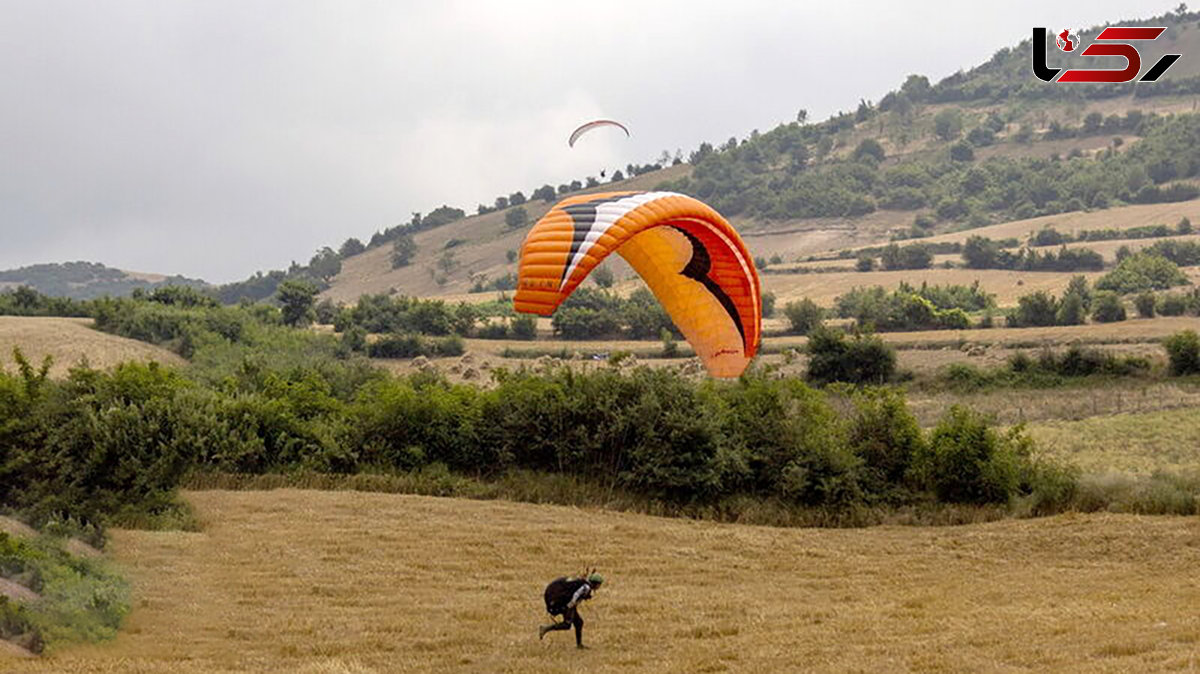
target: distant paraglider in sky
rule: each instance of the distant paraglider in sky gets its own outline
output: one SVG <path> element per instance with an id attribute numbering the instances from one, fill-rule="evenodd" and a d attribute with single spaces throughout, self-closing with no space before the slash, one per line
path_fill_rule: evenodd
<path id="1" fill-rule="evenodd" d="M 627 137 L 630 137 L 630 133 L 627 127 L 620 123 L 612 120 L 602 119 L 588 122 L 575 129 L 571 134 L 568 141 L 569 146 L 573 147 L 578 139 L 592 130 L 598 128 L 609 126 L 615 127 L 621 129 Z"/>
<path id="2" fill-rule="evenodd" d="M 533 226 L 522 245 L 514 307 L 519 312 L 551 315 L 598 264 L 614 251 L 621 255 L 645 281 L 713 377 L 734 378 L 743 372 L 759 346 L 762 325 L 760 280 L 751 255 L 739 235 L 719 213 L 694 198 L 671 192 L 612 192 L 574 196 L 561 201 Z"/>

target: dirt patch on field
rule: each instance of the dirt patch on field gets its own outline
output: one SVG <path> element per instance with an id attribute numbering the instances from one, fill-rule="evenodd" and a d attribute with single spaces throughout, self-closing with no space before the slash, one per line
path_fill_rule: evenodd
<path id="1" fill-rule="evenodd" d="M 71 367 L 85 361 L 93 367 L 104 369 L 126 361 L 154 361 L 169 365 L 183 365 L 185 360 L 166 349 L 138 341 L 93 330 L 91 318 L 0 317 L 0 367 L 12 367 L 12 349 L 19 346 L 29 360 L 37 366 L 46 355 L 53 356 L 52 376 L 63 377 Z"/>

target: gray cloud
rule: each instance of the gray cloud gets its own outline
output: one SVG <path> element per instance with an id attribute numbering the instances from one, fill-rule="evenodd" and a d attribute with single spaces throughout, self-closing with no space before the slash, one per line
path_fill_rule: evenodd
<path id="1" fill-rule="evenodd" d="M 469 210 L 502 194 L 596 174 L 599 168 L 651 161 L 665 149 L 672 152 L 789 121 L 804 107 L 815 120 L 883 94 L 915 71 L 936 79 L 986 60 L 997 49 L 1025 39 L 1032 25 L 1079 26 L 1163 12 L 1176 2 L 1019 2 L 984 8 L 971 3 L 646 2 L 569 3 L 563 2 L 69 2 L 0 1 L 0 269 L 38 262 L 86 259 L 130 269 L 199 276 L 219 283 L 309 258 L 317 248 L 378 230 L 446 202 Z M 564 139 L 577 122 L 608 115 L 630 123 L 633 138 L 603 137 L 569 151 Z"/>

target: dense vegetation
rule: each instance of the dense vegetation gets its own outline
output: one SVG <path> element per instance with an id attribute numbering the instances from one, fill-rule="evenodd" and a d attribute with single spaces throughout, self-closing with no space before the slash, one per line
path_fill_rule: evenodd
<path id="1" fill-rule="evenodd" d="M 41 652 L 44 647 L 71 642 L 94 641 L 113 638 L 121 621 L 130 609 L 130 591 L 127 583 L 108 568 L 103 560 L 72 556 L 64 552 L 60 539 L 47 535 L 25 541 L 0 532 L 0 576 L 12 579 L 42 596 L 38 601 L 20 604 L 0 594 L 0 638 L 11 640 L 34 652 Z"/>
<path id="2" fill-rule="evenodd" d="M 918 288 L 902 281 L 900 286 L 889 293 L 881 286 L 855 288 L 835 299 L 835 314 L 841 318 L 853 318 L 860 326 L 882 331 L 904 330 L 959 329 L 970 327 L 969 313 L 993 309 L 995 305 L 993 295 L 982 290 L 977 282 L 971 286 L 955 285 L 937 286 L 924 283 Z"/>
<path id="3" fill-rule="evenodd" d="M 953 388 L 963 390 L 1008 387 L 1058 387 L 1071 378 L 1102 376 L 1118 377 L 1145 376 L 1151 373 L 1152 366 L 1150 360 L 1142 356 L 1123 356 L 1078 345 L 1072 345 L 1060 353 L 1045 348 L 1034 358 L 1021 351 L 1009 357 L 1005 364 L 992 368 L 980 368 L 967 363 L 955 363 L 947 366 L 941 376 L 942 381 Z"/>

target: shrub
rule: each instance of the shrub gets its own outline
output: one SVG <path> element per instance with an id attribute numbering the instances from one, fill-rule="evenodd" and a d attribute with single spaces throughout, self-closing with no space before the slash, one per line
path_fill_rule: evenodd
<path id="1" fill-rule="evenodd" d="M 535 316 L 528 314 L 522 314 L 510 320 L 510 327 L 512 335 L 515 339 L 526 340 L 532 340 L 536 338 L 537 322 Z"/>
<path id="2" fill-rule="evenodd" d="M 1064 297 L 1059 306 L 1056 322 L 1059 325 L 1080 325 L 1085 323 L 1087 314 L 1083 298 L 1079 295 L 1075 293 L 1068 293 Z"/>
<path id="3" fill-rule="evenodd" d="M 762 293 L 761 298 L 762 312 L 763 318 L 770 318 L 774 317 L 775 312 L 776 298 L 775 293 L 768 291 Z"/>
<path id="4" fill-rule="evenodd" d="M 789 333 L 804 335 L 821 326 L 824 312 L 816 303 L 806 297 L 805 299 L 787 303 L 784 308 L 784 313 L 789 323 Z"/>
<path id="5" fill-rule="evenodd" d="M 1099 322 L 1114 322 L 1126 320 L 1127 317 L 1125 307 L 1119 296 L 1115 293 L 1106 291 L 1096 293 L 1093 304 L 1092 318 Z"/>
<path id="6" fill-rule="evenodd" d="M 1043 291 L 1039 291 L 1018 298 L 1018 306 L 1015 312 L 1011 313 L 1008 320 L 1009 324 L 1016 327 L 1045 326 L 1051 326 L 1056 324 L 1058 316 L 1058 302 L 1053 296 Z"/>
<path id="7" fill-rule="evenodd" d="M 1200 334 L 1192 330 L 1185 330 L 1170 336 L 1164 342 L 1164 347 L 1168 354 L 1171 373 L 1176 376 L 1192 374 L 1200 374 Z"/>
<path id="8" fill-rule="evenodd" d="M 806 350 L 809 356 L 808 379 L 817 383 L 844 382 L 860 384 L 870 383 L 879 384 L 889 381 L 895 375 L 896 357 L 894 349 L 886 344 L 876 335 L 859 333 L 849 340 L 841 330 L 820 327 L 810 332 Z"/>
<path id="9" fill-rule="evenodd" d="M 1157 299 L 1153 292 L 1146 291 L 1139 294 L 1134 298 L 1134 303 L 1140 317 L 1145 318 L 1154 318 Z"/>
<path id="10" fill-rule="evenodd" d="M 939 499 L 947 502 L 980 504 L 1005 502 L 1017 493 L 1020 482 L 1022 464 L 1028 459 L 1030 442 L 1019 428 L 1002 435 L 991 429 L 984 416 L 956 404 L 938 423 L 925 446 L 914 457 L 913 468 L 914 478 L 935 493 Z"/>
<path id="11" fill-rule="evenodd" d="M 375 342 L 369 345 L 368 352 L 372 358 L 410 358 L 418 356 L 453 356 L 462 355 L 465 351 L 465 344 L 459 335 L 452 335 L 441 337 L 431 337 L 410 333 L 398 333 L 384 336 Z"/>
<path id="12" fill-rule="evenodd" d="M 1186 295 L 1174 293 L 1167 293 L 1158 296 L 1157 312 L 1165 316 L 1179 316 L 1185 314 L 1188 308 L 1188 299 Z"/>
<path id="13" fill-rule="evenodd" d="M 1108 290 L 1121 294 L 1126 294 L 1151 290 L 1164 290 L 1174 286 L 1188 283 L 1187 276 L 1181 272 L 1176 264 L 1164 257 L 1144 252 L 1129 255 L 1120 261 L 1115 269 L 1097 281 L 1095 287 L 1099 290 Z"/>
<path id="14" fill-rule="evenodd" d="M 913 458 L 923 451 L 925 439 L 917 420 L 910 412 L 901 394 L 894 389 L 869 388 L 856 393 L 853 398 L 854 413 L 850 420 L 848 435 L 848 446 L 863 462 L 863 483 L 868 493 L 901 493 Z"/>

